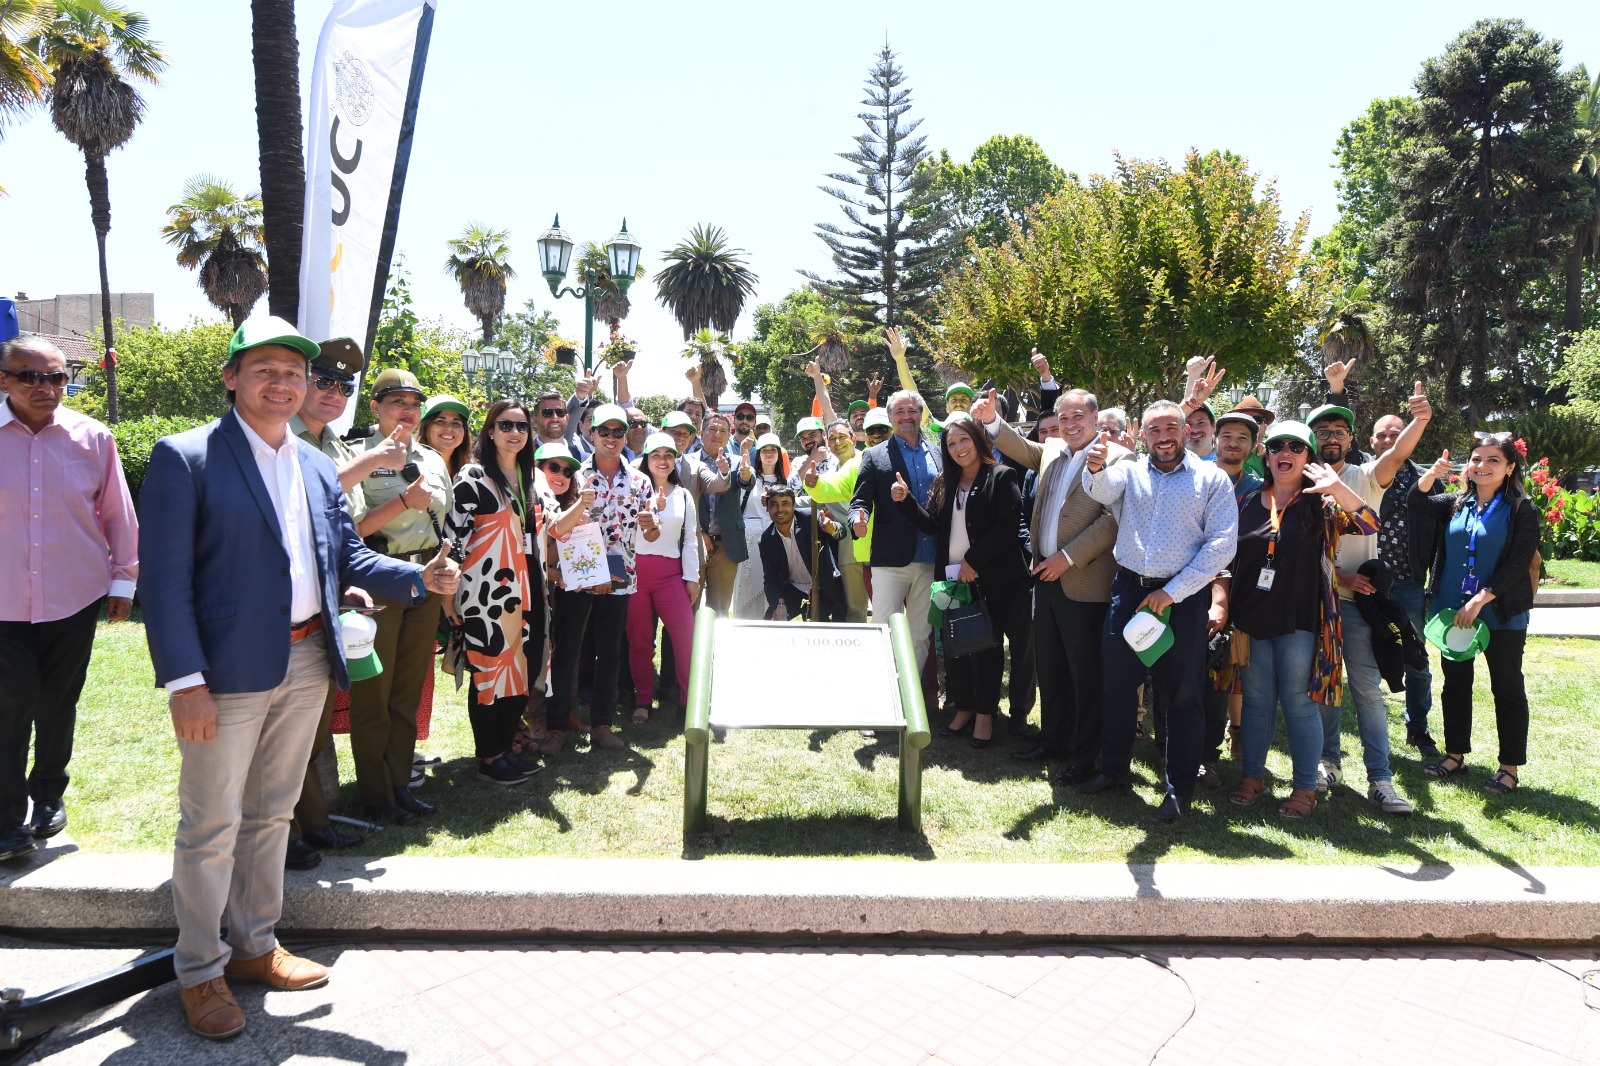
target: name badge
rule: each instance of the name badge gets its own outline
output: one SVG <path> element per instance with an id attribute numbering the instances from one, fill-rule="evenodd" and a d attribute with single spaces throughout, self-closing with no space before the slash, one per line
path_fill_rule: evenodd
<path id="1" fill-rule="evenodd" d="M 1462 586 L 1462 590 L 1465 595 L 1472 596 L 1478 591 L 1479 585 L 1479 580 L 1475 575 L 1469 574 L 1463 578 Z"/>
<path id="2" fill-rule="evenodd" d="M 531 533 L 524 532 L 524 554 L 530 557 L 533 553 L 533 538 Z"/>
<path id="3" fill-rule="evenodd" d="M 1264 568 L 1259 573 L 1256 586 L 1259 590 L 1268 591 L 1272 589 L 1275 578 L 1275 569 L 1269 568 Z"/>

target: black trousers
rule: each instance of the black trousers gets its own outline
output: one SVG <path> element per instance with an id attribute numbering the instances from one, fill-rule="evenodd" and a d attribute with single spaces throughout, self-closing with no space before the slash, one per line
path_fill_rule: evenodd
<path id="1" fill-rule="evenodd" d="M 1022 602 L 1022 610 L 1009 610 L 1005 620 L 996 619 L 997 624 L 1001 624 L 1009 653 L 1010 673 L 1008 687 L 1008 711 L 1012 721 L 1018 727 L 1024 724 L 1035 706 L 1037 685 L 1034 643 L 1034 624 L 1032 612 L 1033 595 L 1030 577 L 1018 597 Z"/>
<path id="2" fill-rule="evenodd" d="M 998 644 L 993 648 L 960 657 L 951 656 L 946 650 L 945 660 L 947 696 L 954 711 L 974 711 L 979 714 L 993 714 L 998 711 L 1001 683 L 1005 665 L 1003 645 Z M 1026 622 L 1030 608 L 1026 585 L 1019 583 L 986 586 L 980 582 L 977 587 L 995 627 L 1003 633 L 1016 631 L 1021 627 L 1018 618 Z"/>
<path id="3" fill-rule="evenodd" d="M 1041 746 L 1067 763 L 1070 770 L 1085 771 L 1093 767 L 1100 754 L 1104 701 L 1101 641 L 1109 604 L 1073 600 L 1066 596 L 1058 581 L 1035 583 L 1033 605 L 1033 635 L 1041 709 Z"/>
<path id="4" fill-rule="evenodd" d="M 1192 798 L 1201 757 L 1204 732 L 1203 690 L 1206 659 L 1206 629 L 1210 603 L 1209 593 L 1203 590 L 1172 606 L 1168 621 L 1175 643 L 1148 669 L 1155 683 L 1167 695 L 1168 715 L 1164 739 L 1167 792 L 1185 801 Z M 1122 637 L 1122 630 L 1150 591 L 1120 569 L 1112 585 L 1112 598 L 1101 640 L 1104 698 L 1101 756 L 1103 773 L 1115 779 L 1128 777 L 1136 725 L 1136 691 L 1146 676 L 1145 666 Z"/>
<path id="5" fill-rule="evenodd" d="M 621 652 L 630 596 L 621 594 L 600 595 L 553 589 L 552 656 L 552 694 L 546 715 L 547 728 L 564 731 L 570 728 L 571 710 L 576 697 L 579 658 L 585 632 L 593 632 L 595 660 L 591 705 L 590 727 L 596 728 L 613 725 L 619 673 L 622 661 Z"/>
<path id="6" fill-rule="evenodd" d="M 1525 630 L 1494 630 L 1482 654 L 1489 671 L 1496 721 L 1500 764 L 1520 767 L 1526 763 L 1530 715 L 1522 668 L 1526 638 Z M 1464 755 L 1471 751 L 1474 658 L 1463 661 L 1442 658 L 1443 682 L 1441 701 L 1445 735 L 1445 751 Z"/>
<path id="7" fill-rule="evenodd" d="M 0 832 L 24 825 L 29 798 L 36 804 L 61 802 L 70 778 L 67 769 L 72 752 L 78 700 L 85 680 L 103 599 L 98 599 L 71 616 L 45 623 L 0 621 L 0 760 Z M 35 750 L 31 775 L 27 766 L 30 739 Z"/>

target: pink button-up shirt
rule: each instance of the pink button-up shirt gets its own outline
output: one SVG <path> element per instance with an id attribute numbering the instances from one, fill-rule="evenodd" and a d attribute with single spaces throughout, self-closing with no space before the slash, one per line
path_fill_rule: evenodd
<path id="1" fill-rule="evenodd" d="M 136 514 L 110 430 L 99 422 L 63 406 L 57 409 L 51 422 L 36 434 L 14 417 L 8 400 L 0 401 L 0 546 L 0 621 L 47 622 L 69 617 L 105 595 L 132 598 L 138 573 Z"/>

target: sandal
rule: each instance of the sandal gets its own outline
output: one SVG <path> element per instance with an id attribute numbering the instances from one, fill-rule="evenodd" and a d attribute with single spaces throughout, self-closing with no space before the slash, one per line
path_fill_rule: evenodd
<path id="1" fill-rule="evenodd" d="M 1495 773 L 1490 781 L 1485 783 L 1484 788 L 1489 791 L 1504 795 L 1513 791 L 1519 785 L 1519 776 L 1511 771 L 1502 768 Z M 1504 780 L 1509 778 L 1509 784 Z"/>
<path id="2" fill-rule="evenodd" d="M 1444 758 L 1423 768 L 1423 772 L 1427 775 L 1434 778 L 1443 778 L 1466 771 L 1464 759 L 1455 755 L 1447 754 Z"/>
<path id="3" fill-rule="evenodd" d="M 1251 806 L 1261 794 L 1268 790 L 1263 779 L 1251 777 L 1243 777 L 1229 798 L 1231 803 L 1244 807 Z"/>
<path id="4" fill-rule="evenodd" d="M 1314 789 L 1301 790 L 1295 788 L 1287 800 L 1278 807 L 1278 814 L 1286 818 L 1293 819 L 1302 818 L 1310 814 L 1317 804 L 1317 795 Z"/>

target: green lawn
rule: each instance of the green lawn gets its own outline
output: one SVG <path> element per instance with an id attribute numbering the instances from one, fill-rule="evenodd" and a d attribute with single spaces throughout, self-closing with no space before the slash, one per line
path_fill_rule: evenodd
<path id="1" fill-rule="evenodd" d="M 1591 589 L 1600 588 L 1600 562 L 1569 560 L 1553 560 L 1545 563 L 1546 577 L 1542 584 L 1546 587 L 1579 588 Z"/>
<path id="2" fill-rule="evenodd" d="M 1592 697 L 1596 642 L 1537 638 L 1529 642 L 1528 683 L 1535 718 L 1523 787 L 1507 799 L 1483 791 L 1495 748 L 1487 682 L 1480 672 L 1473 767 L 1466 781 L 1432 782 L 1404 741 L 1400 696 L 1390 699 L 1392 762 L 1399 787 L 1418 807 L 1412 819 L 1387 818 L 1368 805 L 1352 711 L 1345 714 L 1345 767 L 1352 781 L 1303 823 L 1285 822 L 1266 801 L 1241 811 L 1221 793 L 1206 793 L 1176 830 L 1155 825 L 1154 745 L 1140 742 L 1134 768 L 1142 783 L 1134 791 L 1089 799 L 1048 781 L 1042 771 L 1010 761 L 1004 736 L 984 752 L 938 736 L 925 752 L 923 836 L 897 833 L 895 740 L 867 740 L 855 733 L 735 732 L 711 749 L 710 829 L 685 848 L 680 838 L 684 746 L 676 710 L 663 722 L 622 730 L 632 747 L 617 754 L 570 749 L 522 787 L 502 790 L 474 776 L 464 698 L 441 676 L 427 749 L 445 759 L 422 792 L 441 812 L 408 827 L 371 835 L 358 854 L 608 856 L 882 856 L 969 861 L 1254 861 L 1283 858 L 1308 863 L 1600 865 L 1600 813 L 1593 802 L 1600 714 Z M 163 698 L 154 690 L 141 626 L 102 624 L 82 704 L 68 805 L 74 837 L 94 851 L 165 851 L 175 830 L 177 757 Z M 347 747 L 339 740 L 345 809 L 358 810 Z M 1281 782 L 1288 778 L 1280 740 L 1268 768 Z M 1239 771 L 1225 759 L 1222 773 L 1230 789 Z"/>

